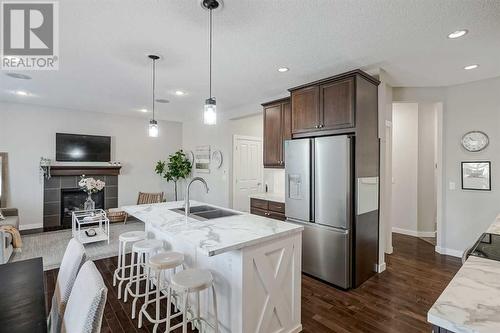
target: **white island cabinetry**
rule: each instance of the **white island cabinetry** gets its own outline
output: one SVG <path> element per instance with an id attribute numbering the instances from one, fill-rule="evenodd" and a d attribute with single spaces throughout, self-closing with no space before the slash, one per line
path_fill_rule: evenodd
<path id="1" fill-rule="evenodd" d="M 164 240 L 166 249 L 184 253 L 186 267 L 210 269 L 214 277 L 217 300 L 219 326 L 220 332 L 266 332 L 301 332 L 301 247 L 302 227 L 292 224 L 274 220 L 241 212 L 237 215 L 203 221 L 188 218 L 172 210 L 183 206 L 183 202 L 170 202 L 166 203 L 123 207 L 126 212 L 144 222 L 148 237 Z M 211 298 L 202 294 L 201 301 L 202 315 L 213 321 Z M 191 200 L 191 208 L 202 204 Z"/>

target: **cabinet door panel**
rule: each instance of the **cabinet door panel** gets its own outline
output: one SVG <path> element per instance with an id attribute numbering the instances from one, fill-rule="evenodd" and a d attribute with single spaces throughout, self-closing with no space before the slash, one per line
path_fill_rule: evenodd
<path id="1" fill-rule="evenodd" d="M 260 209 L 256 208 L 253 208 L 253 206 L 250 210 L 251 214 L 257 215 L 265 217 L 268 217 L 268 212 L 265 210 Z"/>
<path id="2" fill-rule="evenodd" d="M 291 112 L 291 102 L 287 102 L 282 104 L 282 142 L 280 147 L 281 149 L 281 165 L 284 169 L 284 144 L 283 144 L 285 140 L 290 140 L 292 137 L 292 126 L 291 121 L 292 123 Z"/>
<path id="3" fill-rule="evenodd" d="M 264 129 L 263 152 L 264 167 L 277 167 L 281 166 L 280 162 L 282 153 L 282 141 L 281 128 L 282 124 L 281 109 L 281 104 L 274 105 L 264 108 Z"/>
<path id="4" fill-rule="evenodd" d="M 312 86 L 293 91 L 291 95 L 292 97 L 292 133 L 298 133 L 316 130 L 319 123 L 319 86 Z"/>
<path id="5" fill-rule="evenodd" d="M 354 77 L 326 84 L 320 86 L 320 101 L 321 121 L 322 129 L 332 129 L 349 128 L 355 126 L 354 111 Z"/>

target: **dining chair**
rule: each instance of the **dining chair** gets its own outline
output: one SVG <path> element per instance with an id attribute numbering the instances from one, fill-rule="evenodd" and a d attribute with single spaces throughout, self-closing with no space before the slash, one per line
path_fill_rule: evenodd
<path id="1" fill-rule="evenodd" d="M 73 238 L 70 241 L 67 246 L 59 269 L 52 301 L 51 310 L 48 319 L 48 331 L 51 333 L 59 333 L 61 328 L 61 323 L 70 294 L 79 271 L 86 259 L 86 254 L 83 245 L 77 240 Z"/>
<path id="2" fill-rule="evenodd" d="M 155 193 L 151 193 L 139 192 L 138 196 L 137 205 L 144 204 L 161 203 L 163 200 L 164 194 L 163 192 Z"/>
<path id="3" fill-rule="evenodd" d="M 102 322 L 107 295 L 107 289 L 101 275 L 92 261 L 87 261 L 81 268 L 76 279 L 69 298 L 62 322 L 61 329 L 61 333 L 100 333 Z"/>

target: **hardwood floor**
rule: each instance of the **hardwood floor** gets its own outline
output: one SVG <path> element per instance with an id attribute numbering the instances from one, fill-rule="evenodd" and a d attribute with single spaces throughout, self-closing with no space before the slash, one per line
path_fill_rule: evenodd
<path id="1" fill-rule="evenodd" d="M 304 275 L 302 286 L 302 320 L 304 331 L 309 333 L 318 332 L 368 332 L 372 333 L 381 332 L 427 332 L 431 332 L 431 327 L 426 321 L 427 312 L 454 275 L 461 266 L 461 259 L 440 255 L 434 252 L 434 246 L 418 238 L 393 233 L 394 254 L 386 255 L 387 270 L 365 282 L 360 288 L 345 292 L 329 286 Z"/>
<path id="2" fill-rule="evenodd" d="M 427 323 L 426 316 L 428 310 L 461 266 L 460 259 L 436 254 L 432 245 L 418 238 L 393 233 L 394 254 L 386 255 L 387 270 L 372 278 L 355 290 L 343 291 L 323 283 L 307 276 L 303 276 L 302 289 L 302 314 L 303 332 L 312 333 L 322 332 L 326 333 L 337 332 L 343 333 L 366 332 L 374 333 L 381 332 L 409 333 L 414 332 L 431 332 L 431 326 Z M 112 288 L 112 273 L 116 266 L 116 258 L 109 258 L 95 261 L 96 265 L 102 274 L 109 291 L 103 322 L 102 332 L 152 332 L 152 325 L 147 325 L 142 329 L 137 329 L 137 320 L 131 320 L 131 302 L 124 303 L 116 298 L 116 288 Z M 45 271 L 45 286 L 48 310 L 54 289 L 57 270 Z"/>

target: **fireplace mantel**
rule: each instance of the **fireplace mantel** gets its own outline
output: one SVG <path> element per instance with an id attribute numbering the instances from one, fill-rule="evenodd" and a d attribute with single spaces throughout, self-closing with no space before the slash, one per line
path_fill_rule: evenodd
<path id="1" fill-rule="evenodd" d="M 121 166 L 105 166 L 107 165 L 99 166 L 77 165 L 51 165 L 51 176 L 76 176 L 87 175 L 85 176 L 94 175 L 99 175 L 116 176 L 120 174 Z"/>

